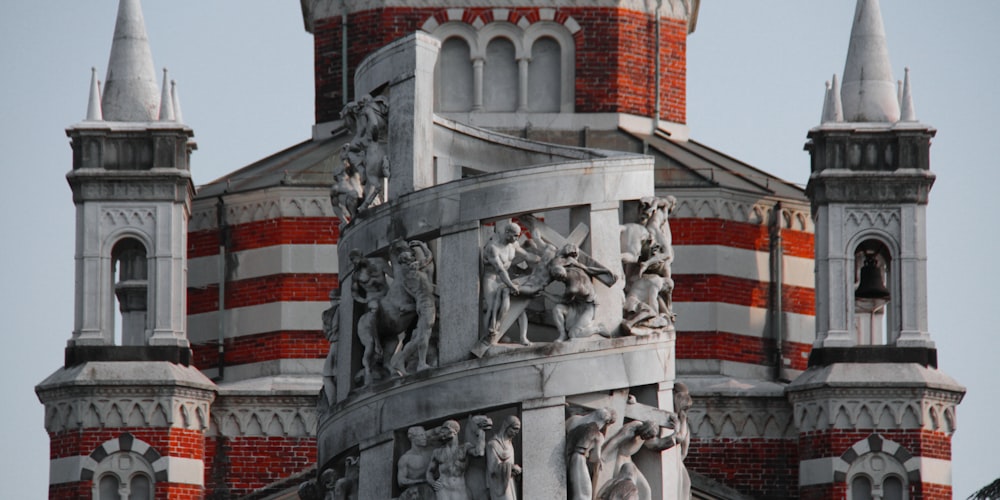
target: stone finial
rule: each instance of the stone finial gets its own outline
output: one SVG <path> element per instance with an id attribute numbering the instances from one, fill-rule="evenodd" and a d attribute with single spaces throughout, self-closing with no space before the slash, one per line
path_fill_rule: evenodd
<path id="1" fill-rule="evenodd" d="M 909 67 L 905 68 L 904 78 L 900 95 L 901 109 L 900 121 L 907 122 L 913 122 L 917 121 L 916 115 L 911 92 L 911 88 L 909 72 Z"/>
<path id="2" fill-rule="evenodd" d="M 179 123 L 183 123 L 180 100 L 179 95 L 177 91 L 177 85 L 175 80 L 170 80 L 170 91 L 171 99 L 173 104 L 174 120 Z"/>
<path id="3" fill-rule="evenodd" d="M 827 88 L 823 111 L 820 123 L 840 122 L 844 121 L 844 113 L 837 76 L 835 73 L 832 78 L 831 82 L 827 82 Z"/>
<path id="4" fill-rule="evenodd" d="M 97 79 L 96 68 L 92 67 L 92 76 L 90 86 L 90 91 L 86 119 L 88 121 L 103 121 L 103 115 L 101 105 L 101 97 L 100 93 L 99 82 Z"/>
<path id="5" fill-rule="evenodd" d="M 172 95 L 169 84 L 168 73 L 167 68 L 163 68 L 163 82 L 158 117 L 158 121 L 175 121 L 174 106 Z"/>
<path id="6" fill-rule="evenodd" d="M 878 0 L 858 0 L 853 23 L 847 57 L 843 74 L 843 84 L 841 95 L 845 120 L 851 122 L 880 122 L 893 123 L 899 120 L 900 107 L 892 74 L 886 39 Z"/>
<path id="7" fill-rule="evenodd" d="M 159 102 L 155 73 L 146 30 L 139 0 L 121 0 L 119 6 L 103 95 L 102 108 L 104 117 L 107 121 L 144 122 L 154 121 Z"/>

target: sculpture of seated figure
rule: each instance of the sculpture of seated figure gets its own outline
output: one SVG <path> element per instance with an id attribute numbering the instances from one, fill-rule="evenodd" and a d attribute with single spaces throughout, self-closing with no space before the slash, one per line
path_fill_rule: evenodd
<path id="1" fill-rule="evenodd" d="M 553 279 L 561 282 L 566 286 L 562 296 L 557 298 L 557 303 L 553 309 L 553 320 L 559 334 L 557 341 L 575 340 L 595 335 L 610 336 L 605 326 L 594 322 L 596 308 L 594 287 L 591 277 L 605 274 L 612 283 L 617 279 L 608 269 L 587 266 L 576 260 L 580 250 L 574 245 L 566 244 L 549 264 L 549 270 Z"/>
<path id="2" fill-rule="evenodd" d="M 400 498 L 409 498 L 415 500 L 434 500 L 434 490 L 427 484 L 426 473 L 433 451 L 428 445 L 427 433 L 423 427 L 415 426 L 408 429 L 407 434 L 411 447 L 399 459 L 397 463 L 397 481 L 400 488 L 404 490 Z"/>
<path id="3" fill-rule="evenodd" d="M 671 293 L 673 289 L 673 280 L 653 274 L 645 274 L 632 281 L 626 293 L 626 300 L 624 306 L 625 317 L 622 324 L 624 330 L 634 335 L 644 335 L 673 326 L 675 316 L 671 309 Z"/>

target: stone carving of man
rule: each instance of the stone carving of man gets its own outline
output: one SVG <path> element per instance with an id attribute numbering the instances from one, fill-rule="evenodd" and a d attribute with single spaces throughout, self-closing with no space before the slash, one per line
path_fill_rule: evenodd
<path id="1" fill-rule="evenodd" d="M 362 360 L 366 383 L 370 383 L 374 372 L 381 362 L 383 355 L 383 347 L 376 328 L 376 319 L 380 305 L 380 300 L 388 294 L 388 286 L 386 275 L 388 265 L 383 259 L 375 258 L 365 258 L 359 250 L 350 250 L 349 256 L 353 269 L 351 284 L 352 296 L 355 301 L 366 305 L 368 311 L 362 315 L 357 324 L 357 334 L 364 350 Z"/>
<path id="2" fill-rule="evenodd" d="M 637 479 L 639 472 L 635 465 L 629 462 L 623 464 L 615 475 L 601 490 L 597 498 L 599 500 L 637 500 L 640 498 L 637 483 Z"/>
<path id="3" fill-rule="evenodd" d="M 647 334 L 653 329 L 664 328 L 669 326 L 673 323 L 674 315 L 671 310 L 671 293 L 673 289 L 673 283 L 672 279 L 653 274 L 644 274 L 632 281 L 627 290 L 624 307 L 625 317 L 622 323 L 625 330 L 635 335 L 642 335 Z"/>
<path id="4" fill-rule="evenodd" d="M 491 238 L 483 248 L 483 273 L 481 283 L 483 302 L 483 323 L 487 331 L 484 340 L 492 345 L 496 343 L 504 332 L 500 332 L 499 328 L 510 308 L 510 296 L 520 294 L 519 286 L 510 277 L 508 272 L 512 264 L 518 259 L 534 262 L 538 262 L 538 257 L 525 251 L 518 242 L 522 229 L 516 224 L 510 221 L 499 234 Z M 530 344 L 527 338 L 527 316 L 522 314 L 519 318 L 519 343 L 526 345 Z"/>
<path id="5" fill-rule="evenodd" d="M 677 446 L 679 455 L 678 466 L 678 499 L 687 500 L 691 498 L 691 482 L 689 474 L 683 462 L 687 455 L 690 441 L 690 430 L 688 422 L 688 411 L 694 404 L 686 385 L 675 381 L 673 393 L 674 410 L 677 416 L 673 438 Z"/>
<path id="6" fill-rule="evenodd" d="M 614 462 L 614 471 L 619 471 L 624 463 L 632 463 L 632 457 L 640 448 L 644 447 L 656 451 L 661 451 L 672 447 L 676 443 L 672 434 L 664 437 L 660 437 L 660 426 L 650 421 L 632 421 L 624 424 L 622 428 L 613 436 L 606 441 L 603 451 L 603 461 L 607 463 Z M 640 471 L 636 470 L 635 482 L 638 489 L 638 500 L 653 500 L 651 489 L 647 481 Z"/>
<path id="7" fill-rule="evenodd" d="M 415 500 L 434 500 L 434 491 L 427 483 L 427 478 L 426 474 L 433 450 L 428 447 L 428 440 L 425 429 L 419 426 L 415 426 L 408 429 L 407 436 L 412 447 L 404 453 L 397 462 L 397 482 L 404 491 L 400 498 L 411 498 Z"/>
<path id="8" fill-rule="evenodd" d="M 486 452 L 487 470 L 487 483 L 491 500 L 517 500 L 514 482 L 514 477 L 521 475 L 521 467 L 514 463 L 514 455 L 513 438 L 521 431 L 521 423 L 518 417 L 511 415 L 506 417 L 494 435 L 487 444 Z"/>
<path id="9" fill-rule="evenodd" d="M 434 450 L 426 473 L 426 480 L 435 492 L 435 500 L 469 500 L 470 496 L 466 483 L 465 476 L 468 466 L 469 457 L 477 447 L 475 443 L 459 443 L 460 424 L 453 420 L 447 420 L 437 430 L 442 445 Z"/>
<path id="10" fill-rule="evenodd" d="M 357 214 L 358 204 L 363 196 L 363 188 L 360 174 L 351 162 L 350 144 L 344 144 L 341 150 L 340 157 L 342 168 L 334 170 L 334 181 L 331 187 L 331 201 L 334 213 L 340 220 L 342 226 L 351 222 Z"/>
<path id="11" fill-rule="evenodd" d="M 337 500 L 334 494 L 334 492 L 338 478 L 336 470 L 331 468 L 332 469 L 327 469 L 322 472 L 319 479 L 319 483 L 325 492 L 323 499 L 326 500 Z"/>
<path id="12" fill-rule="evenodd" d="M 559 334 L 557 341 L 563 341 L 588 337 L 597 334 L 610 336 L 604 325 L 593 323 L 596 308 L 594 287 L 591 277 L 607 274 L 612 283 L 617 279 L 608 269 L 587 266 L 578 261 L 579 250 L 574 244 L 567 244 L 561 249 L 556 257 L 548 264 L 552 278 L 563 283 L 566 289 L 553 310 L 553 320 Z"/>
<path id="13" fill-rule="evenodd" d="M 609 408 L 602 408 L 584 415 L 576 415 L 569 418 L 566 423 L 567 433 L 566 451 L 567 461 L 568 496 L 569 500 L 592 500 L 594 487 L 593 482 L 602 466 L 601 457 L 607 427 L 616 420 L 615 411 Z"/>
<path id="14" fill-rule="evenodd" d="M 335 368 L 336 362 L 337 348 L 339 337 L 339 325 L 340 317 L 339 313 L 340 297 L 340 290 L 338 288 L 331 290 L 329 296 L 331 303 L 331 307 L 322 313 L 322 322 L 323 332 L 330 344 L 328 354 L 324 363 L 323 372 L 323 383 L 324 393 L 328 405 L 332 405 L 336 399 L 336 387 L 335 382 L 336 372 Z"/>
<path id="15" fill-rule="evenodd" d="M 436 308 L 432 276 L 433 256 L 425 243 L 418 241 L 411 241 L 408 245 L 409 249 L 401 252 L 397 262 L 402 266 L 403 288 L 416 304 L 417 324 L 409 340 L 398 353 L 394 354 L 389 367 L 400 375 L 406 374 L 405 366 L 408 359 L 416 355 L 417 362 L 416 371 L 432 368 L 427 362 L 427 354 L 432 330 L 436 322 Z"/>

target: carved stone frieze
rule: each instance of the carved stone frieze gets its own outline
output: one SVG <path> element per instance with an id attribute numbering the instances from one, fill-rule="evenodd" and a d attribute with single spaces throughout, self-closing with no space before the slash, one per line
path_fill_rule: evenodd
<path id="1" fill-rule="evenodd" d="M 102 212 L 100 220 L 102 228 L 106 231 L 118 227 L 125 226 L 144 230 L 148 234 L 152 234 L 156 219 L 156 215 L 155 208 L 146 206 L 147 207 L 121 207 L 105 208 Z"/>
<path id="2" fill-rule="evenodd" d="M 230 224 L 242 224 L 272 219 L 295 217 L 331 217 L 335 215 L 332 208 L 328 189 L 318 188 L 309 191 L 297 188 L 294 193 L 286 193 L 279 191 L 269 191 L 267 199 L 258 196 L 246 197 L 232 196 L 226 198 L 226 221 Z M 189 223 L 189 232 L 217 228 L 216 200 L 211 199 L 196 204 Z"/>
<path id="3" fill-rule="evenodd" d="M 694 405 L 688 412 L 688 419 L 693 439 L 740 438 L 768 438 L 775 439 L 796 437 L 796 429 L 793 422 L 792 408 L 782 399 L 755 401 L 748 398 L 723 398 L 694 396 Z"/>
<path id="4" fill-rule="evenodd" d="M 219 437 L 265 437 L 316 438 L 317 420 L 318 416 L 315 407 L 315 397 L 241 397 L 237 398 L 225 397 L 220 403 L 212 407 L 211 424 L 208 435 Z"/>
<path id="5" fill-rule="evenodd" d="M 750 200 L 728 199 L 717 197 L 704 198 L 686 197 L 680 194 L 677 198 L 677 205 L 671 213 L 671 218 L 698 218 L 721 219 L 763 225 L 767 225 L 771 219 L 775 201 L 769 200 Z M 797 206 L 787 202 L 782 202 L 781 217 L 782 228 L 800 231 L 813 232 L 813 224 L 808 205 Z"/>
<path id="6" fill-rule="evenodd" d="M 861 230 L 871 228 L 882 229 L 891 234 L 900 234 L 900 212 L 898 208 L 893 208 L 875 209 L 855 207 L 846 208 L 845 227 L 847 234 L 855 234 Z"/>
<path id="7" fill-rule="evenodd" d="M 147 391 L 139 391 L 123 388 L 119 390 L 102 390 L 95 394 L 59 397 L 46 401 L 45 420 L 46 431 L 52 433 L 84 428 L 115 427 L 170 427 L 204 431 L 208 428 L 210 408 L 204 393 L 192 391 L 190 395 L 181 390 L 174 393 L 151 394 Z"/>
<path id="8" fill-rule="evenodd" d="M 830 429 L 850 430 L 873 429 L 921 429 L 951 434 L 956 430 L 955 409 L 959 401 L 953 394 L 935 391 L 893 390 L 861 394 L 851 393 L 836 394 L 826 398 L 805 400 L 793 396 L 795 424 L 800 432 Z"/>

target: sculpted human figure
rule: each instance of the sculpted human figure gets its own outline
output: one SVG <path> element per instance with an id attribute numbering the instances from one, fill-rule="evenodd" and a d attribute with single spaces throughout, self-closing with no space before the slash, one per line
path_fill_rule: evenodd
<path id="1" fill-rule="evenodd" d="M 626 298 L 624 306 L 624 319 L 622 325 L 625 330 L 635 335 L 643 335 L 648 333 L 653 329 L 665 328 L 673 324 L 674 318 L 669 302 L 671 300 L 670 293 L 673 289 L 673 280 L 653 274 L 645 274 L 632 281 L 626 292 Z"/>
<path id="2" fill-rule="evenodd" d="M 408 429 L 407 434 L 411 447 L 400 458 L 397 463 L 397 481 L 400 488 L 404 490 L 401 498 L 410 498 L 416 500 L 434 500 L 434 491 L 427 483 L 426 473 L 433 451 L 428 445 L 427 433 L 423 427 L 415 426 Z"/>
<path id="3" fill-rule="evenodd" d="M 337 500 L 334 494 L 334 491 L 338 477 L 336 470 L 331 468 L 323 471 L 320 475 L 319 480 L 319 484 L 325 492 L 323 496 L 324 500 Z"/>
<path id="4" fill-rule="evenodd" d="M 428 272 L 432 270 L 433 257 L 428 247 L 423 242 L 413 241 L 399 255 L 397 260 L 402 269 L 402 287 L 415 303 L 417 318 L 417 324 L 409 340 L 398 353 L 393 356 L 390 363 L 390 369 L 401 375 L 406 374 L 405 364 L 415 353 L 417 361 L 416 370 L 421 371 L 432 367 L 427 363 L 427 356 L 432 330 L 436 322 L 436 306 L 432 278 Z"/>
<path id="5" fill-rule="evenodd" d="M 382 95 L 374 98 L 365 94 L 359 101 L 348 103 L 340 113 L 347 127 L 355 133 L 348 146 L 351 163 L 363 181 L 364 195 L 357 208 L 358 212 L 363 212 L 381 195 L 383 188 L 383 181 L 390 176 L 390 166 L 386 148 L 381 144 L 387 124 L 388 102 Z"/>
<path id="6" fill-rule="evenodd" d="M 676 443 L 679 455 L 678 466 L 678 489 L 677 498 L 681 500 L 687 500 L 691 498 L 691 483 L 690 476 L 683 462 L 688 453 L 690 441 L 690 430 L 688 420 L 688 411 L 694 404 L 686 385 L 675 381 L 673 393 L 674 410 L 677 415 L 673 439 Z"/>
<path id="7" fill-rule="evenodd" d="M 609 408 L 602 408 L 584 415 L 573 415 L 566 422 L 567 434 L 566 447 L 568 500 L 593 500 L 594 480 L 602 467 L 601 456 L 607 427 L 616 420 L 615 411 Z"/>
<path id="8" fill-rule="evenodd" d="M 470 496 L 465 477 L 470 455 L 475 454 L 477 447 L 476 443 L 459 443 L 460 426 L 457 421 L 448 420 L 438 428 L 439 438 L 443 444 L 434 450 L 426 474 L 426 480 L 435 492 L 435 500 L 469 500 Z"/>
<path id="9" fill-rule="evenodd" d="M 333 498 L 337 500 L 359 500 L 359 476 L 358 457 L 347 457 L 345 460 L 345 476 L 336 480 L 333 490 Z"/>
<path id="10" fill-rule="evenodd" d="M 597 498 L 599 500 L 637 500 L 640 498 L 637 483 L 639 472 L 633 463 L 628 462 L 623 464 L 612 479 L 602 488 Z"/>
<path id="11" fill-rule="evenodd" d="M 603 451 L 603 460 L 605 464 L 614 463 L 614 471 L 619 471 L 624 463 L 632 463 L 632 457 L 640 448 L 644 447 L 656 451 L 662 451 L 675 445 L 674 434 L 660 437 L 660 426 L 650 421 L 632 421 L 624 424 L 620 430 L 606 441 Z M 638 500 L 653 500 L 651 489 L 647 481 L 640 471 L 636 470 L 635 482 L 638 489 Z"/>
<path id="12" fill-rule="evenodd" d="M 323 387 L 327 405 L 332 405 L 336 399 L 336 387 L 335 383 L 336 371 L 336 359 L 339 336 L 339 327 L 340 317 L 339 313 L 340 297 L 340 291 L 337 287 L 329 293 L 331 307 L 322 313 L 322 327 L 324 335 L 330 343 L 328 354 L 324 363 L 323 372 Z"/>
<path id="13" fill-rule="evenodd" d="M 513 263 L 518 259 L 536 263 L 539 257 L 529 253 L 519 244 L 518 240 L 522 229 L 516 224 L 510 221 L 499 234 L 489 239 L 483 248 L 483 271 L 481 283 L 481 291 L 483 299 L 483 323 L 486 329 L 485 340 L 492 345 L 504 334 L 498 330 L 510 308 L 510 296 L 520 294 L 520 287 L 510 277 L 508 271 Z M 527 317 L 522 313 L 519 317 L 519 343 L 526 345 L 530 344 L 527 338 Z"/>
<path id="14" fill-rule="evenodd" d="M 609 276 L 609 281 L 613 282 L 617 279 L 608 269 L 586 266 L 578 261 L 579 250 L 574 244 L 566 244 L 549 264 L 549 270 L 553 279 L 562 282 L 566 288 L 553 310 L 553 320 L 559 334 L 557 341 L 584 338 L 597 334 L 610 336 L 603 324 L 594 324 L 594 316 L 596 308 L 595 299 L 595 291 L 591 278 L 602 274 Z"/>
<path id="15" fill-rule="evenodd" d="M 352 294 L 355 301 L 366 305 L 367 311 L 360 316 L 357 325 L 357 334 L 364 350 L 362 358 L 363 371 L 366 383 L 371 383 L 373 376 L 373 372 L 381 362 L 383 355 L 383 347 L 377 329 L 377 321 L 381 301 L 388 293 L 388 284 L 386 278 L 386 270 L 388 266 L 384 260 L 375 258 L 365 258 L 356 248 L 348 254 L 353 267 L 351 284 Z"/>
<path id="16" fill-rule="evenodd" d="M 521 475 L 521 467 L 514 463 L 514 455 L 513 440 L 521 429 L 521 423 L 518 417 L 511 415 L 506 417 L 494 435 L 487 444 L 486 451 L 487 473 L 487 483 L 489 491 L 490 500 L 517 500 L 514 482 L 514 477 Z"/>
<path id="17" fill-rule="evenodd" d="M 334 181 L 331 187 L 331 201 L 334 213 L 340 220 L 342 226 L 349 223 L 356 216 L 358 204 L 362 199 L 364 191 L 360 174 L 351 162 L 350 145 L 345 143 L 340 154 L 342 168 L 334 170 Z"/>

